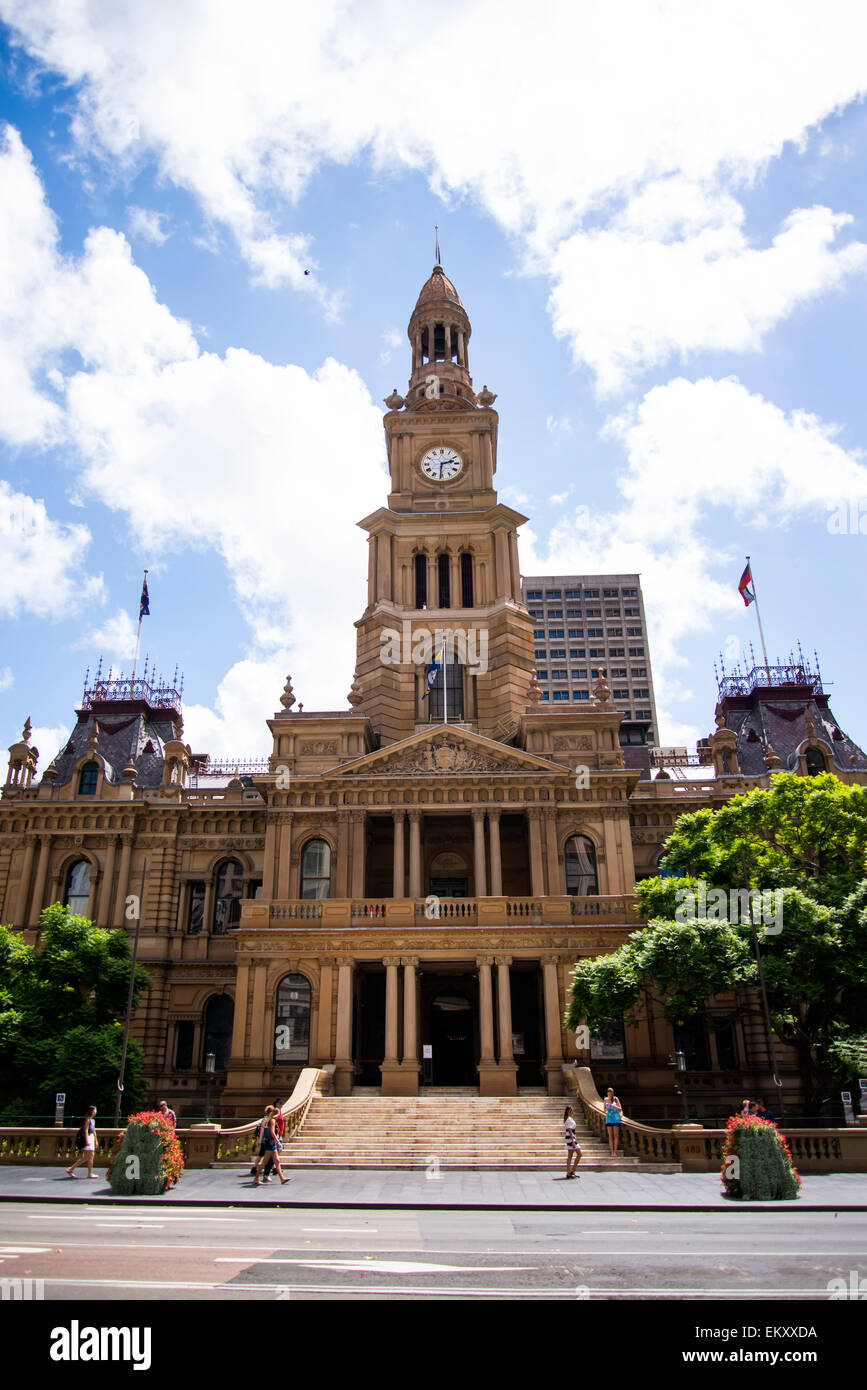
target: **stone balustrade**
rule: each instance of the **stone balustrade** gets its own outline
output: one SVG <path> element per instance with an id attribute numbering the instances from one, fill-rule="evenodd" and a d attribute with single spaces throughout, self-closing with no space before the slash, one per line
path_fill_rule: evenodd
<path id="1" fill-rule="evenodd" d="M 366 922 L 383 923 L 387 926 L 429 928 L 437 923 L 483 926 L 614 925 L 634 927 L 642 923 L 634 894 L 577 896 L 439 898 L 403 898 L 381 897 L 277 901 L 245 900 L 241 906 L 241 928 L 261 928 L 315 921 L 323 927 L 361 926 Z"/>
<path id="2" fill-rule="evenodd" d="M 27 1126 L 0 1126 L 0 1165 L 70 1165 L 76 1157 L 75 1139 L 78 1128 Z M 177 1136 L 181 1145 L 186 1168 L 205 1168 L 216 1162 L 251 1161 L 258 1152 L 255 1136 L 260 1117 L 236 1127 L 223 1130 L 218 1124 L 178 1129 Z M 292 1095 L 283 1107 L 285 1121 L 284 1144 L 288 1143 L 302 1128 L 315 1095 L 331 1089 L 333 1069 L 309 1067 L 302 1070 Z M 106 1127 L 97 1131 L 96 1165 L 104 1165 L 110 1156 L 117 1136 L 123 1128 Z"/>
<path id="3" fill-rule="evenodd" d="M 650 1126 L 624 1116 L 620 1138 L 620 1150 L 628 1156 L 659 1162 L 678 1162 L 685 1171 L 720 1171 L 726 1130 L 703 1128 L 698 1124 L 668 1129 Z M 795 1167 L 802 1173 L 867 1172 L 867 1127 L 789 1128 L 784 1121 L 778 1125 L 785 1135 Z M 601 1138 L 606 1136 L 604 1105 L 588 1067 L 563 1067 L 568 1093 L 575 1091 L 586 1122 Z"/>

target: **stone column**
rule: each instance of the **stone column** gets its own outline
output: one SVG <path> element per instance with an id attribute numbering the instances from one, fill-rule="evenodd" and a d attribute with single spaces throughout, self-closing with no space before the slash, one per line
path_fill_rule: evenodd
<path id="1" fill-rule="evenodd" d="M 421 833 L 422 811 L 418 809 L 409 809 L 408 814 L 410 825 L 410 862 L 409 873 L 410 877 L 409 892 L 411 898 L 419 898 L 423 896 L 422 889 L 422 868 Z"/>
<path id="2" fill-rule="evenodd" d="M 515 530 L 510 530 L 509 537 L 510 574 L 511 578 L 512 596 L 516 601 L 520 602 L 521 596 L 520 571 L 517 541 L 517 534 Z"/>
<path id="3" fill-rule="evenodd" d="M 398 1054 L 398 973 L 400 962 L 400 957 L 387 957 L 383 960 L 386 970 L 385 1037 L 385 1055 L 380 1066 L 383 1095 L 400 1094 L 400 1064 Z"/>
<path id="4" fill-rule="evenodd" d="M 600 894 L 612 894 L 619 893 L 624 891 L 619 880 L 616 829 L 612 813 L 606 808 L 603 813 L 604 817 L 603 824 L 605 877 L 599 872 L 602 856 L 597 853 L 597 866 L 598 886 Z"/>
<path id="5" fill-rule="evenodd" d="M 338 814 L 337 851 L 337 860 L 334 878 L 334 897 L 339 898 L 346 898 L 350 896 L 349 889 L 350 827 L 351 829 L 350 812 L 346 810 L 339 810 Z"/>
<path id="6" fill-rule="evenodd" d="M 439 599 L 438 570 L 437 557 L 435 553 L 428 553 L 428 584 L 427 609 L 436 609 L 439 605 Z"/>
<path id="7" fill-rule="evenodd" d="M 105 866 L 99 902 L 98 919 L 100 925 L 110 925 L 111 919 L 111 902 L 117 841 L 114 837 L 109 842 L 106 855 Z"/>
<path id="8" fill-rule="evenodd" d="M 565 884 L 561 882 L 557 839 L 556 810 L 552 807 L 546 809 L 544 814 L 547 863 L 547 890 L 549 895 L 562 895 L 565 890 Z"/>
<path id="9" fill-rule="evenodd" d="M 368 538 L 368 601 L 372 606 L 376 600 L 376 537 L 371 534 Z"/>
<path id="10" fill-rule="evenodd" d="M 22 872 L 18 892 L 17 906 L 15 916 L 15 924 L 25 928 L 27 924 L 27 908 L 30 892 L 36 841 L 32 836 L 26 843 Z"/>
<path id="11" fill-rule="evenodd" d="M 559 988 L 559 966 L 555 957 L 543 961 L 543 976 L 546 1047 L 547 1054 L 545 1067 L 548 1093 L 555 1095 L 564 1095 L 562 1032 L 561 1008 Z"/>
<path id="12" fill-rule="evenodd" d="M 262 1064 L 270 1065 L 273 1057 L 273 1039 L 271 1039 L 271 1047 L 266 1049 L 265 1025 L 266 1021 L 266 997 L 265 990 L 266 984 L 267 966 L 259 961 L 252 961 L 252 1010 L 249 1053 L 248 1060 L 261 1069 Z"/>
<path id="13" fill-rule="evenodd" d="M 498 599 L 510 597 L 511 580 L 507 532 L 502 526 L 494 531 L 496 568 L 496 595 Z"/>
<path id="14" fill-rule="evenodd" d="M 393 884 L 393 897 L 402 899 L 405 895 L 405 814 L 404 809 L 393 811 L 394 833 Z"/>
<path id="15" fill-rule="evenodd" d="M 487 887 L 485 857 L 485 844 L 484 829 L 485 811 L 476 807 L 472 812 L 474 835 L 474 893 L 476 897 L 487 896 Z"/>
<path id="16" fill-rule="evenodd" d="M 539 807 L 530 807 L 527 811 L 529 827 L 531 887 L 531 893 L 534 897 L 544 895 L 544 880 L 540 823 L 542 811 Z"/>
<path id="17" fill-rule="evenodd" d="M 291 893 L 292 848 L 292 838 L 293 818 L 291 814 L 281 816 L 277 831 L 277 843 L 275 868 L 276 888 L 276 896 L 278 900 L 289 900 Z"/>
<path id="18" fill-rule="evenodd" d="M 491 888 L 491 896 L 500 898 L 503 894 L 500 831 L 500 810 L 488 811 L 489 836 L 490 842 Z"/>
<path id="19" fill-rule="evenodd" d="M 129 883 L 132 843 L 131 837 L 122 838 L 121 857 L 114 913 L 113 926 L 120 927 L 125 926 L 125 906 Z M 203 922 L 203 931 L 209 930 L 207 922 Z"/>
<path id="20" fill-rule="evenodd" d="M 511 956 L 497 956 L 496 961 L 498 972 L 499 1073 L 499 1094 L 511 1095 L 517 1094 L 517 1067 L 514 1061 L 512 1042 L 512 1021 L 510 987 L 510 972 Z"/>
<path id="21" fill-rule="evenodd" d="M 456 552 L 452 552 L 449 558 L 450 566 L 451 608 L 462 608 L 462 589 L 460 581 L 460 557 Z"/>
<path id="22" fill-rule="evenodd" d="M 365 843 L 366 813 L 362 810 L 353 810 L 351 814 L 352 839 L 351 880 L 351 891 L 350 896 L 354 898 L 363 898 L 365 886 Z"/>
<path id="23" fill-rule="evenodd" d="M 402 1068 L 404 1075 L 404 1083 L 403 1094 L 418 1094 L 419 1063 L 418 1056 L 418 1024 L 417 957 L 404 957 L 403 962 L 404 983 L 403 1052 Z"/>
<path id="24" fill-rule="evenodd" d="M 235 1003 L 233 1019 L 233 1031 L 230 1066 L 232 1070 L 243 1066 L 246 1060 L 246 1029 L 249 980 L 249 962 L 243 959 L 239 959 L 236 972 Z"/>
<path id="25" fill-rule="evenodd" d="M 482 956 L 477 961 L 479 976 L 479 999 L 481 1052 L 478 1070 L 479 1076 L 480 1095 L 494 1095 L 499 1093 L 498 1086 L 499 1071 L 494 1052 L 494 1026 L 493 1009 L 492 966 L 490 957 Z"/>
<path id="26" fill-rule="evenodd" d="M 37 928 L 43 904 L 50 852 L 50 836 L 43 836 L 40 840 L 40 848 L 33 894 L 30 909 L 29 926 Z"/>
<path id="27" fill-rule="evenodd" d="M 354 1074 L 352 1054 L 353 975 L 353 962 L 339 962 L 338 970 L 337 1015 L 335 1068 L 334 1083 L 335 1094 L 345 1096 L 351 1093 Z"/>
<path id="28" fill-rule="evenodd" d="M 317 1053 L 319 1066 L 327 1066 L 332 1060 L 332 1011 L 333 965 L 332 960 L 323 960 L 320 965 L 319 1003 L 317 1041 Z"/>

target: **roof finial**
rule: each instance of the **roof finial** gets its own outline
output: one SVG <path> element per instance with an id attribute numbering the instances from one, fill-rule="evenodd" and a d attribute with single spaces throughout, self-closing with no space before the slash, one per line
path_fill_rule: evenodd
<path id="1" fill-rule="evenodd" d="M 441 257 L 438 233 L 438 224 L 435 224 L 435 263 L 437 267 L 441 267 Z"/>

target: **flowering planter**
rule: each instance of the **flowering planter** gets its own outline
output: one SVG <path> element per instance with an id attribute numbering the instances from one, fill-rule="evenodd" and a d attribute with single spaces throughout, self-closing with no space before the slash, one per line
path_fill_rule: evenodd
<path id="1" fill-rule="evenodd" d="M 146 1111 L 129 1117 L 127 1128 L 118 1135 L 108 1168 L 108 1178 L 113 1193 L 117 1195 L 159 1195 L 178 1181 L 183 1172 L 184 1162 L 180 1144 L 174 1126 L 158 1111 Z"/>
<path id="2" fill-rule="evenodd" d="M 732 1116 L 726 1125 L 726 1138 L 723 1151 L 721 1175 L 726 1195 L 739 1200 L 753 1201 L 793 1200 L 800 1195 L 801 1179 L 794 1167 L 786 1139 L 774 1123 L 752 1116 Z"/>

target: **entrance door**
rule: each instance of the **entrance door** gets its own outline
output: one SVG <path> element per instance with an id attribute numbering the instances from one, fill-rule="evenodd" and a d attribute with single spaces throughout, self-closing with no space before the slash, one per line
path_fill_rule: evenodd
<path id="1" fill-rule="evenodd" d="M 473 1085 L 476 1081 L 474 1025 L 472 1005 L 462 994 L 446 992 L 437 995 L 430 1003 L 429 1028 L 433 1057 L 433 1084 L 440 1086 L 456 1086 Z"/>
<path id="2" fill-rule="evenodd" d="M 355 1084 L 362 1086 L 381 1086 L 382 1081 L 380 1066 L 384 1056 L 385 1044 L 385 1011 L 386 975 L 383 969 L 359 969 L 357 979 L 355 1001 L 355 1054 L 356 1065 Z"/>

